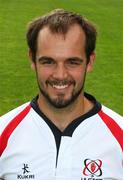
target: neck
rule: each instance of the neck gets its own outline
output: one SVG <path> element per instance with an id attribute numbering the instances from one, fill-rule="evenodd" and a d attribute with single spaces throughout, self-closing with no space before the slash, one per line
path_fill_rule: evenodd
<path id="1" fill-rule="evenodd" d="M 55 108 L 45 101 L 43 101 L 43 97 L 39 95 L 38 103 L 39 107 L 41 110 L 61 131 L 65 131 L 63 130 L 74 120 L 80 116 L 84 114 L 90 110 L 93 106 L 93 105 L 90 101 L 85 98 L 83 94 L 81 94 L 74 103 L 65 108 L 59 108 L 61 109 Z"/>

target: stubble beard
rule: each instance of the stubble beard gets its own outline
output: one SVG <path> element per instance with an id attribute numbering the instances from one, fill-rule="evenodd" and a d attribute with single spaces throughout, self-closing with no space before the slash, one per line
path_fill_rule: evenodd
<path id="1" fill-rule="evenodd" d="M 83 79 L 83 83 L 79 90 L 77 91 L 73 90 L 71 94 L 70 98 L 65 100 L 64 98 L 64 94 L 60 93 L 57 98 L 54 98 L 54 99 L 50 97 L 50 96 L 43 88 L 42 89 L 40 84 L 39 81 L 38 82 L 38 84 L 40 92 L 45 98 L 48 104 L 49 104 L 53 107 L 59 109 L 65 108 L 71 105 L 75 102 L 78 97 L 82 92 L 84 88 L 85 80 L 86 72 Z M 75 88 L 75 83 L 73 83 L 73 84 Z M 36 79 L 38 80 L 38 78 Z"/>

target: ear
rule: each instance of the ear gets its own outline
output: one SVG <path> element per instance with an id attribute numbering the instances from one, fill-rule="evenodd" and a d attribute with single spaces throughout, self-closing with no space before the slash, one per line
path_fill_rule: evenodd
<path id="1" fill-rule="evenodd" d="M 91 72 L 93 69 L 94 64 L 96 57 L 96 56 L 95 52 L 92 52 L 91 56 L 90 54 L 90 59 L 87 65 L 87 72 Z"/>
<path id="2" fill-rule="evenodd" d="M 30 61 L 31 69 L 34 70 L 35 70 L 35 64 L 32 57 L 32 53 L 31 49 L 29 49 L 28 54 L 28 56 Z"/>

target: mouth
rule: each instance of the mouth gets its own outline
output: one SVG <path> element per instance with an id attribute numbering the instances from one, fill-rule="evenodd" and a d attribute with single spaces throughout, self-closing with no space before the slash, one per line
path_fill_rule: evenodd
<path id="1" fill-rule="evenodd" d="M 52 87 L 57 90 L 64 90 L 70 87 L 70 86 L 75 84 L 75 82 L 71 81 L 56 81 L 58 82 L 54 81 L 48 81 L 47 84 L 48 84 Z"/>
<path id="2" fill-rule="evenodd" d="M 67 85 L 52 85 L 53 88 L 60 90 L 62 90 L 68 87 L 69 87 L 68 83 Z"/>

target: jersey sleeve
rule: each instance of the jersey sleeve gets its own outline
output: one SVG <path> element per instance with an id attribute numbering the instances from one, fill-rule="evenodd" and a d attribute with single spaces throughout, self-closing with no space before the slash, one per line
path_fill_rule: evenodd
<path id="1" fill-rule="evenodd" d="M 6 149 L 8 142 L 9 138 L 14 130 L 21 121 L 21 119 L 25 117 L 26 115 L 26 113 L 28 113 L 30 109 L 31 108 L 30 103 L 25 103 L 25 104 L 13 110 L 6 114 L 1 117 L 0 118 L 0 178 L 1 178 L 0 180 L 4 178 L 4 171 L 5 167 L 4 166 L 4 160 L 7 158 L 5 157 L 4 156 L 4 152 Z"/>

